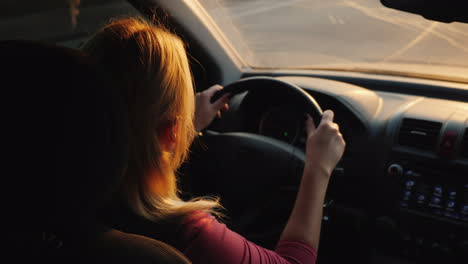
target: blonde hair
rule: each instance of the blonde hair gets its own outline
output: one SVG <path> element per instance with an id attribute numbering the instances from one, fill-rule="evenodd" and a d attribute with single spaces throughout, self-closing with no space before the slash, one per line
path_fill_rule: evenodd
<path id="1" fill-rule="evenodd" d="M 82 48 L 104 65 L 115 86 L 120 88 L 127 100 L 130 123 L 130 156 L 123 188 L 123 193 L 129 205 L 137 214 L 153 221 L 158 221 L 174 216 L 181 216 L 196 210 L 215 212 L 220 206 L 218 199 L 208 198 L 199 198 L 189 201 L 180 200 L 175 171 L 187 157 L 189 148 L 196 134 L 193 123 L 195 105 L 192 78 L 184 43 L 181 39 L 161 25 L 156 25 L 141 18 L 121 18 L 111 22 L 99 30 Z M 165 150 L 160 139 L 163 128 L 173 125 L 177 139 L 175 149 L 171 152 Z"/>

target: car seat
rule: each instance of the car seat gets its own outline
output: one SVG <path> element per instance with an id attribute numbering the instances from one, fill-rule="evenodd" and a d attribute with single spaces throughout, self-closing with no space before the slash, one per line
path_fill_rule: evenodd
<path id="1" fill-rule="evenodd" d="M 123 232 L 110 228 L 99 221 L 97 214 L 115 190 L 121 180 L 127 159 L 127 123 L 124 104 L 116 90 L 106 83 L 97 65 L 81 51 L 33 41 L 13 40 L 0 42 L 0 57 L 1 107 L 3 167 L 1 190 L 3 205 L 2 214 L 6 245 L 5 251 L 14 264 L 29 261 L 54 263 L 190 263 L 182 254 L 167 244 L 147 237 Z"/>

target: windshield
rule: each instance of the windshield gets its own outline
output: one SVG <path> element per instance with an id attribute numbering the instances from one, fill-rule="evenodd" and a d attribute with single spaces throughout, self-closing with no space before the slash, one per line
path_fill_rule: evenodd
<path id="1" fill-rule="evenodd" d="M 255 68 L 283 68 L 327 69 L 393 73 L 399 75 L 421 75 L 438 79 L 447 79 L 468 82 L 468 24 L 458 23 L 443 23 L 427 20 L 420 16 L 384 7 L 379 0 L 199 0 L 249 66 Z"/>

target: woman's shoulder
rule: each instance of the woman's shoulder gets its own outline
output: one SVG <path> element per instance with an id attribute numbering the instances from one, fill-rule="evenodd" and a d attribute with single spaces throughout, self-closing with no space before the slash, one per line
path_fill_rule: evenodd
<path id="1" fill-rule="evenodd" d="M 206 228 L 206 227 L 215 225 L 220 224 L 218 221 L 215 216 L 214 217 L 211 213 L 204 211 L 197 211 L 199 210 L 191 212 L 183 217 L 180 222 L 180 227 L 188 231 L 194 232 L 198 232 L 202 229 Z"/>
<path id="2" fill-rule="evenodd" d="M 192 241 L 207 233 L 210 233 L 217 230 L 225 228 L 224 224 L 220 223 L 216 217 L 210 213 L 205 211 L 193 211 L 185 216 L 180 223 L 179 228 L 179 233 L 181 236 L 183 243 L 187 245 Z"/>
<path id="3" fill-rule="evenodd" d="M 206 223 L 212 221 L 217 221 L 217 220 L 211 213 L 204 211 L 196 210 L 191 212 L 184 216 L 180 223 L 183 225 L 188 225 L 201 224 Z"/>

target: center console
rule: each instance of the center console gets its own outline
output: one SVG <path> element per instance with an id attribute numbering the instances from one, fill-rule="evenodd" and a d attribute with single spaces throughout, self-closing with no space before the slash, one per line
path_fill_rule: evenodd
<path id="1" fill-rule="evenodd" d="M 430 162 L 426 159 L 417 158 L 399 153 L 395 153 L 392 160 L 387 164 L 386 176 L 398 181 L 398 201 L 394 201 L 399 213 L 392 219 L 396 232 L 390 235 L 395 239 L 391 242 L 398 245 L 395 250 L 399 254 L 414 260 L 424 260 L 420 263 L 430 261 L 448 263 L 467 263 L 468 257 L 468 174 L 465 166 L 458 164 L 436 160 Z"/>
<path id="2" fill-rule="evenodd" d="M 400 208 L 404 210 L 417 212 L 424 215 L 431 216 L 440 217 L 441 219 L 468 222 L 468 175 L 464 175 L 460 172 L 447 170 L 439 171 L 431 168 L 431 163 L 426 166 L 419 166 L 410 162 L 404 161 L 397 162 L 393 163 L 389 165 L 387 172 L 389 176 L 400 178 L 400 197 L 399 204 Z"/>

